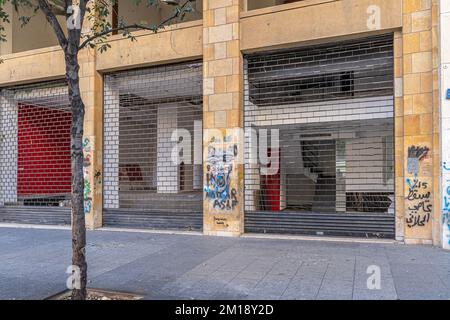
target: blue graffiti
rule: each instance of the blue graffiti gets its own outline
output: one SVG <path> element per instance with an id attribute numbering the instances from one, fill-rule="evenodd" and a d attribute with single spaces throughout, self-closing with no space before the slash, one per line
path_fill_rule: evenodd
<path id="1" fill-rule="evenodd" d="M 205 186 L 205 191 L 209 198 L 217 198 L 220 200 L 224 201 L 228 200 L 231 196 L 230 187 L 230 175 L 232 171 L 232 166 L 226 173 L 223 167 L 222 167 L 214 174 L 209 175 L 209 182 L 207 186 Z"/>
<path id="2" fill-rule="evenodd" d="M 448 166 L 447 162 L 443 162 L 442 165 L 443 169 L 447 171 L 450 171 L 450 167 Z"/>
<path id="3" fill-rule="evenodd" d="M 446 193 L 443 198 L 442 215 L 443 233 L 444 231 L 444 242 L 447 241 L 447 243 L 450 247 L 450 184 L 449 186 L 450 181 L 446 181 Z M 443 165 L 444 169 L 449 170 L 446 168 L 446 164 L 444 161 Z M 446 231 L 443 230 L 447 229 Z"/>
<path id="4" fill-rule="evenodd" d="M 409 190 L 411 190 L 415 189 L 416 186 L 418 182 L 417 176 L 413 179 L 415 180 L 412 180 L 409 178 L 406 179 L 406 182 L 409 188 Z"/>
<path id="5" fill-rule="evenodd" d="M 233 145 L 224 150 L 215 148 L 210 146 L 208 150 L 208 162 L 206 176 L 206 184 L 203 188 L 207 198 L 213 200 L 213 207 L 222 210 L 231 210 L 235 208 L 238 203 L 237 198 L 237 191 L 231 187 L 231 175 L 233 171 L 233 166 L 232 162 L 237 155 L 237 145 Z"/>
<path id="6" fill-rule="evenodd" d="M 450 207 L 450 202 L 448 197 L 446 196 L 444 196 L 444 202 L 443 211 L 445 212 L 449 212 L 450 210 L 449 211 Z"/>
<path id="7" fill-rule="evenodd" d="M 447 237 L 448 245 L 450 245 L 450 214 L 447 207 L 447 211 L 443 213 L 443 224 L 444 226 L 447 225 Z"/>
<path id="8" fill-rule="evenodd" d="M 446 195 L 444 196 L 443 211 L 444 213 L 448 213 L 450 210 L 450 187 L 449 185 L 446 189 Z"/>

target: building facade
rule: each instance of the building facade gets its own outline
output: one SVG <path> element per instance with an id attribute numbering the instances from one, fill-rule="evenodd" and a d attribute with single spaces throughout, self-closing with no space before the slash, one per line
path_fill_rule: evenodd
<path id="1" fill-rule="evenodd" d="M 136 32 L 137 43 L 115 35 L 109 39 L 111 47 L 105 54 L 87 49 L 81 52 L 81 86 L 86 107 L 84 148 L 85 154 L 85 211 L 88 228 L 119 227 L 202 231 L 205 235 L 232 236 L 254 233 L 394 239 L 409 244 L 430 244 L 446 248 L 450 246 L 450 233 L 448 213 L 448 131 L 446 106 L 449 102 L 448 41 L 443 31 L 448 29 L 449 6 L 446 0 L 313 0 L 290 1 L 269 0 L 205 0 L 196 2 L 195 10 L 187 19 L 156 34 Z M 30 34 L 13 24 L 7 30 L 10 41 L 0 45 L 3 62 L 0 66 L 0 121 L 1 127 L 0 222 L 70 224 L 70 113 L 64 75 L 64 59 L 46 22 L 38 16 Z M 120 1 L 117 14 L 133 22 L 152 22 L 165 17 L 171 8 L 162 5 L 159 9 L 133 8 L 128 1 Z M 47 38 L 49 43 L 35 43 L 27 38 Z"/>

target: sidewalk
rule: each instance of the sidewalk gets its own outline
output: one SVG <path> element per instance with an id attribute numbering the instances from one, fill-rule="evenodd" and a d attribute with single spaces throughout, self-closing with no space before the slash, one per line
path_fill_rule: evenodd
<path id="1" fill-rule="evenodd" d="M 140 293 L 148 299 L 420 299 L 450 299 L 450 253 L 437 248 L 394 244 L 333 242 L 244 238 L 224 238 L 189 235 L 97 231 L 88 233 L 88 245 L 87 250 L 90 287 Z M 66 277 L 65 270 L 71 263 L 71 235 L 69 230 L 53 230 L 10 228 L 0 228 L 0 299 L 42 299 L 65 289 Z M 367 290 L 367 268 L 372 265 L 379 266 L 381 270 L 381 290 Z"/>

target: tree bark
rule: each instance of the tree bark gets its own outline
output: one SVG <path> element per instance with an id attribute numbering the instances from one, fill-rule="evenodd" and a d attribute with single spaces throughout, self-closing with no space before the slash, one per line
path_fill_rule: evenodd
<path id="1" fill-rule="evenodd" d="M 164 20 L 154 28 L 138 25 L 134 25 L 111 29 L 101 32 L 97 32 L 92 36 L 84 41 L 80 47 L 81 37 L 81 31 L 83 26 L 88 0 L 80 0 L 76 1 L 68 0 L 64 0 L 64 9 L 67 20 L 70 16 L 67 10 L 69 6 L 75 3 L 79 3 L 80 13 L 80 28 L 67 29 L 68 33 L 67 38 L 56 16 L 47 0 L 38 0 L 39 7 L 54 30 L 59 43 L 65 54 L 66 70 L 66 75 L 69 91 L 69 96 L 72 114 L 71 147 L 72 192 L 71 196 L 72 212 L 72 265 L 78 267 L 80 279 L 74 279 L 79 281 L 81 287 L 73 289 L 72 296 L 72 300 L 85 300 L 87 295 L 86 287 L 87 283 L 86 240 L 86 231 L 84 207 L 83 147 L 83 138 L 85 107 L 81 95 L 79 81 L 79 69 L 78 55 L 79 51 L 96 39 L 107 35 L 116 30 L 137 29 L 149 29 L 156 32 L 170 22 L 181 15 L 184 9 L 190 4 L 190 0 L 186 0 L 184 4 L 176 9 L 171 16 Z"/>
<path id="2" fill-rule="evenodd" d="M 72 294 L 72 300 L 86 300 L 86 292 L 87 276 L 86 249 L 86 232 L 84 206 L 84 188 L 83 165 L 83 141 L 84 121 L 85 107 L 81 97 L 79 82 L 79 72 L 78 54 L 77 49 L 75 53 L 66 52 L 66 76 L 68 85 L 72 116 L 71 141 L 71 158 L 72 180 L 72 192 L 71 196 L 72 212 L 72 264 L 80 269 L 79 277 L 80 288 L 74 288 Z"/>

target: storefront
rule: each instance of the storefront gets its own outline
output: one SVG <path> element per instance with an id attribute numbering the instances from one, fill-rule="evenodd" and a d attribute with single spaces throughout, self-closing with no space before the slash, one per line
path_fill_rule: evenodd
<path id="1" fill-rule="evenodd" d="M 395 238 L 394 111 L 393 34 L 311 47 L 253 54 L 245 56 L 245 87 L 244 120 L 246 133 L 245 154 L 245 233 L 268 233 Z"/>
<path id="2" fill-rule="evenodd" d="M 86 107 L 84 127 L 86 226 L 91 229 L 107 227 L 200 231 L 209 236 L 238 236 L 255 233 L 394 239 L 409 244 L 432 244 L 438 246 L 448 243 L 448 217 L 445 145 L 445 80 L 433 81 L 445 76 L 443 50 L 433 35 L 439 34 L 438 3 L 423 1 L 413 6 L 402 0 L 316 1 L 264 1 L 243 1 L 198 5 L 199 12 L 188 21 L 171 26 L 157 33 L 138 31 L 135 42 L 117 35 L 107 41 L 112 46 L 105 52 L 84 49 L 79 56 L 81 94 Z M 54 125 L 69 118 L 67 88 L 61 83 L 42 83 L 65 77 L 64 58 L 58 46 L 6 54 L 0 67 L 1 107 L 1 147 L 0 222 L 70 223 L 68 167 L 70 153 L 66 147 L 69 140 L 68 125 Z M 46 138 L 44 129 L 28 129 L 36 126 L 44 127 L 57 134 L 51 139 Z M 122 14 L 139 19 L 140 9 L 131 15 L 122 5 Z"/>
<path id="3" fill-rule="evenodd" d="M 3 89 L 0 94 L 1 122 L 0 132 L 2 136 L 0 158 L 1 162 L 0 222 L 13 222 L 20 223 L 65 225 L 71 222 L 70 213 L 71 172 L 70 147 L 71 112 L 68 97 L 67 86 L 62 82 L 51 82 L 33 85 L 21 86 Z"/>
<path id="4" fill-rule="evenodd" d="M 202 62 L 192 62 L 114 73 L 105 76 L 104 121 L 104 226 L 158 229 L 197 230 L 202 229 L 202 138 L 202 118 L 203 114 L 202 93 Z"/>

